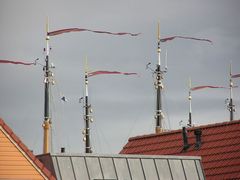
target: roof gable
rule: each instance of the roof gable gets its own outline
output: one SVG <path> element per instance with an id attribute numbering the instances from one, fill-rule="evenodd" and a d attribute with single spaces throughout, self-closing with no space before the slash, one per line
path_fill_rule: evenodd
<path id="1" fill-rule="evenodd" d="M 0 118 L 0 179 L 10 178 L 15 179 L 55 179 L 55 178 L 50 172 L 33 154 L 22 142 L 14 133 L 8 125 Z"/>
<path id="2" fill-rule="evenodd" d="M 171 155 L 182 155 L 201 156 L 204 170 L 207 178 L 209 179 L 214 178 L 229 178 L 233 177 L 236 178 L 240 178 L 240 120 L 236 120 L 236 121 L 213 124 L 190 128 L 188 128 L 188 139 L 189 147 L 185 152 L 183 149 L 183 145 L 182 130 L 176 130 L 159 134 L 153 134 L 134 137 L 129 139 L 128 143 L 125 145 L 120 153 L 123 154 L 143 154 L 162 155 L 166 154 Z M 201 146 L 198 150 L 195 146 L 196 142 L 194 132 L 197 128 L 202 130 L 201 142 Z"/>

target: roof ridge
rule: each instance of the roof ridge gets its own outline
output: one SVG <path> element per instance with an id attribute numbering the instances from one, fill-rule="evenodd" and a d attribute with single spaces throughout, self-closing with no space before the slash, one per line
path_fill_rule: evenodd
<path id="1" fill-rule="evenodd" d="M 20 139 L 13 131 L 4 121 L 0 116 L 0 125 L 3 129 L 3 130 L 7 132 L 7 133 L 12 139 L 21 149 L 25 154 L 36 166 L 46 177 L 52 180 L 54 180 L 56 179 L 54 175 L 44 166 L 44 164 L 39 161 L 36 157 L 28 148 Z"/>
<path id="2" fill-rule="evenodd" d="M 206 129 L 216 127 L 226 126 L 236 124 L 240 124 L 240 120 L 236 120 L 232 121 L 227 121 L 210 124 L 201 125 L 199 126 L 189 127 L 188 130 L 189 132 L 194 131 L 194 130 L 199 128 L 204 129 Z M 162 136 L 166 135 L 180 133 L 178 132 L 183 130 L 181 129 L 177 129 L 175 130 L 165 131 L 165 132 L 158 134 L 153 133 L 149 134 L 142 135 L 129 138 L 128 142 L 129 141 L 140 139 L 149 138 L 160 136 Z"/>

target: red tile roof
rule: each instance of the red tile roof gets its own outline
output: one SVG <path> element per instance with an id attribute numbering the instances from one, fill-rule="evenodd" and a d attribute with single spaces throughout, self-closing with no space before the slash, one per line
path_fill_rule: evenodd
<path id="1" fill-rule="evenodd" d="M 183 145 L 182 130 L 175 130 L 158 134 L 153 134 L 134 137 L 130 138 L 127 143 L 123 148 L 119 154 L 137 154 L 160 155 L 180 155 L 201 156 L 202 158 L 203 168 L 205 172 L 207 179 L 240 179 L 240 120 L 235 120 L 235 121 L 212 124 L 201 126 L 196 127 L 188 128 L 188 143 L 190 146 L 185 152 L 183 149 Z M 195 149 L 195 144 L 196 142 L 194 132 L 197 128 L 202 130 L 201 142 L 202 142 L 200 149 Z"/>
<path id="2" fill-rule="evenodd" d="M 54 180 L 56 179 L 55 177 L 34 155 L 20 139 L 15 134 L 9 126 L 0 118 L 0 125 L 7 133 L 19 147 L 32 162 L 33 163 L 35 164 L 44 175 L 46 177 L 50 180 Z"/>

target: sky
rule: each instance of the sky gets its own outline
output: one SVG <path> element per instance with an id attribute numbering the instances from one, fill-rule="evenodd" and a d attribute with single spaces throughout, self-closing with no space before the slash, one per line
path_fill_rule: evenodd
<path id="1" fill-rule="evenodd" d="M 85 28 L 104 31 L 142 33 L 138 36 L 115 36 L 85 32 L 77 32 L 64 34 L 50 38 L 51 51 L 49 58 L 56 68 L 52 69 L 56 83 L 51 89 L 52 139 L 52 152 L 59 153 L 61 147 L 65 147 L 67 153 L 84 153 L 84 145 L 82 131 L 84 127 L 83 114 L 83 104 L 78 101 L 84 94 L 84 61 L 87 56 L 90 71 L 103 70 L 130 72 L 137 72 L 138 76 L 106 75 L 97 76 L 89 78 L 89 97 L 92 108 L 94 121 L 91 125 L 91 145 L 94 153 L 119 153 L 130 137 L 146 134 L 154 133 L 155 125 L 154 114 L 156 93 L 153 85 L 154 79 L 152 72 L 146 69 L 146 65 L 150 62 L 153 70 L 157 62 L 157 25 L 159 21 L 161 38 L 176 35 L 210 39 L 214 43 L 177 39 L 161 44 L 161 59 L 163 67 L 167 60 L 168 71 L 164 75 L 163 107 L 164 115 L 164 128 L 170 130 L 181 128 L 182 124 L 187 124 L 188 116 L 188 78 L 192 78 L 192 86 L 206 85 L 229 86 L 229 67 L 231 62 L 233 74 L 240 73 L 240 36 L 239 32 L 240 26 L 240 0 L 201 0 L 173 0 L 169 1 L 159 0 L 140 1 L 136 0 L 124 0 L 120 1 L 112 0 L 71 0 L 67 1 L 59 0 L 42 1 L 22 0 L 0 0 L 0 59 L 19 60 L 26 62 L 32 62 L 39 57 L 39 63 L 44 64 L 45 56 L 43 50 L 46 45 L 46 19 L 49 18 L 49 25 L 50 31 L 66 28 Z M 43 135 L 42 125 L 43 121 L 44 89 L 44 73 L 41 65 L 31 66 L 0 64 L 0 115 L 27 146 L 37 154 L 42 153 Z M 193 124 L 198 125 L 229 121 L 229 113 L 226 107 L 225 101 L 229 96 L 229 89 L 207 89 L 192 92 L 192 111 Z M 233 89 L 233 101 L 236 106 L 235 119 L 239 119 L 240 113 L 240 92 L 238 87 Z M 59 99 L 63 96 L 67 96 L 68 102 L 63 102 Z M 234 85 L 240 85 L 240 79 L 234 79 Z"/>

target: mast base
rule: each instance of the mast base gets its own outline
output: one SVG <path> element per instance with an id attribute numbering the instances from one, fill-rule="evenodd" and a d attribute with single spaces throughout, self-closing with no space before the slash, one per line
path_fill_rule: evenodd
<path id="1" fill-rule="evenodd" d="M 155 133 L 158 134 L 162 133 L 163 131 L 164 133 L 164 129 L 160 127 L 156 127 L 155 129 Z"/>
<path id="2" fill-rule="evenodd" d="M 50 143 L 49 138 L 49 131 L 51 127 L 51 121 L 48 117 L 48 119 L 45 119 L 43 125 L 42 124 L 44 132 L 43 143 L 43 154 L 49 153 L 49 141 Z"/>

